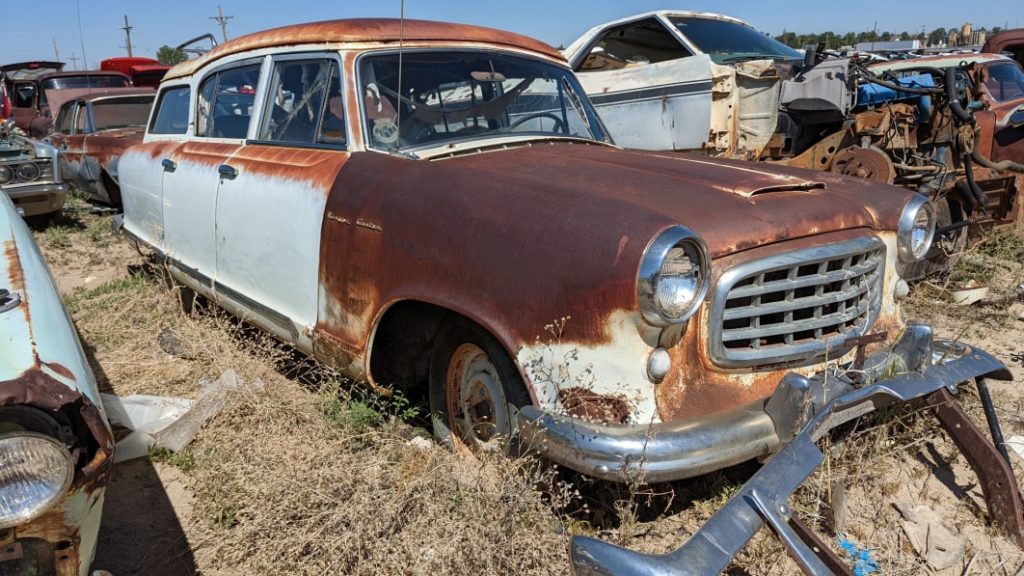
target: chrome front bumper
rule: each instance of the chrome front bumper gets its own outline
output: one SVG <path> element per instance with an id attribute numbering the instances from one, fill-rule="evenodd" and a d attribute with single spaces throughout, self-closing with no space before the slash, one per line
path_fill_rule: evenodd
<path id="1" fill-rule="evenodd" d="M 767 458 L 792 439 L 817 411 L 825 407 L 828 401 L 863 388 L 840 370 L 808 378 L 792 373 L 783 377 L 772 397 L 738 409 L 686 421 L 635 425 L 603 424 L 551 413 L 532 406 L 522 407 L 517 418 L 523 444 L 559 464 L 602 480 L 649 483 L 676 480 L 697 476 L 756 458 Z M 924 325 L 910 325 L 898 343 L 889 350 L 868 356 L 862 370 L 864 383 L 885 384 L 884 375 L 913 372 L 931 366 L 933 355 L 951 354 L 950 350 L 964 347 L 932 339 L 931 329 Z M 961 367 L 957 373 L 966 372 L 962 379 L 941 384 L 953 387 L 961 382 L 1004 367 L 985 352 L 976 351 L 977 359 L 960 351 L 961 357 L 935 368 Z"/>
<path id="2" fill-rule="evenodd" d="M 26 216 L 34 216 L 58 211 L 62 209 L 68 189 L 68 185 L 64 183 L 46 183 L 42 184 L 25 185 L 14 187 L 4 187 L 3 191 L 7 193 L 16 207 Z"/>
<path id="3" fill-rule="evenodd" d="M 636 478 L 651 481 L 692 476 L 713 467 L 764 454 L 782 446 L 727 503 L 684 544 L 668 554 L 656 555 L 635 552 L 594 538 L 573 537 L 570 550 L 573 573 L 579 576 L 623 574 L 719 574 L 764 524 L 768 522 L 804 571 L 811 574 L 831 573 L 814 548 L 805 544 L 787 527 L 793 519 L 787 500 L 825 459 L 816 442 L 835 427 L 885 406 L 932 397 L 936 393 L 956 393 L 958 384 L 976 378 L 1013 379 L 1001 361 L 984 352 L 962 345 L 933 340 L 928 326 L 909 326 L 900 341 L 888 352 L 869 356 L 863 372 L 868 377 L 858 384 L 837 373 L 808 379 L 791 373 L 783 379 L 774 395 L 760 409 L 750 408 L 703 420 L 691 427 L 668 424 L 654 427 L 611 428 L 544 414 L 532 419 L 539 411 L 526 408 L 519 416 L 525 439 L 556 461 L 609 480 Z M 695 472 L 682 466 L 695 466 Z"/>

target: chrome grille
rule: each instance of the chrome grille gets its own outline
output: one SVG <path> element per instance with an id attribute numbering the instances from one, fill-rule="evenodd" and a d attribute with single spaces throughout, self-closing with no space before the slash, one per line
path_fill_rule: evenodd
<path id="1" fill-rule="evenodd" d="M 834 358 L 846 352 L 845 339 L 864 334 L 880 310 L 885 254 L 884 245 L 878 238 L 869 237 L 781 254 L 741 264 L 725 272 L 716 286 L 712 304 L 711 335 L 711 353 L 714 361 L 727 366 L 745 366 L 788 362 L 818 356 L 827 352 Z"/>

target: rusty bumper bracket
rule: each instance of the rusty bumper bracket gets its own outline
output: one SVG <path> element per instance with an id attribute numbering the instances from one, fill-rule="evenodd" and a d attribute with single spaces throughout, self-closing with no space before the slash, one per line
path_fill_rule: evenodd
<path id="1" fill-rule="evenodd" d="M 721 573 L 760 528 L 767 523 L 804 572 L 815 575 L 846 573 L 842 561 L 809 529 L 801 524 L 788 505 L 788 499 L 825 459 L 817 443 L 829 430 L 882 407 L 921 400 L 931 407 L 980 476 L 992 516 L 1000 527 L 1022 544 L 1021 504 L 1012 472 L 997 450 L 967 418 L 952 397 L 960 383 L 984 377 L 1008 380 L 1012 377 L 1002 363 L 987 353 L 958 345 L 958 357 L 927 367 L 931 355 L 921 357 L 924 362 L 919 370 L 854 389 L 833 399 L 816 412 L 794 437 L 763 465 L 744 486 L 687 541 L 674 551 L 659 555 L 636 552 L 593 538 L 573 537 L 570 547 L 572 570 L 577 576 L 634 575 L 709 575 Z M 930 334 L 923 331 L 919 349 L 931 351 Z M 954 349 L 944 343 L 935 342 L 937 348 Z"/>

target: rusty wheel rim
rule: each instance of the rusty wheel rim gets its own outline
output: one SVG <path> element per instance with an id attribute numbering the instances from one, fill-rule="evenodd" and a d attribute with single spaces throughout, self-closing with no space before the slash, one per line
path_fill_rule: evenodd
<path id="1" fill-rule="evenodd" d="M 503 434 L 507 434 L 509 427 L 507 407 L 504 391 L 497 369 L 483 350 L 474 344 L 466 343 L 459 346 L 453 354 L 446 374 L 446 399 L 447 419 L 454 441 L 460 441 L 473 449 Z"/>

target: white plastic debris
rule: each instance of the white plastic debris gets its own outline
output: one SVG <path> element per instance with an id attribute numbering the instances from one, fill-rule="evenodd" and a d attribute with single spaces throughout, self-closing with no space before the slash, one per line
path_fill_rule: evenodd
<path id="1" fill-rule="evenodd" d="M 122 462 L 147 455 L 150 448 L 154 443 L 154 434 L 170 425 L 192 408 L 194 402 L 188 399 L 145 395 L 133 395 L 122 397 L 109 394 L 101 394 L 101 398 L 109 420 L 112 425 L 121 426 L 133 432 L 118 442 L 115 449 L 114 462 Z"/>
<path id="2" fill-rule="evenodd" d="M 415 436 L 406 443 L 411 446 L 412 446 L 421 450 L 425 452 L 429 451 L 433 448 L 434 444 L 432 441 L 420 436 Z"/>
<path id="3" fill-rule="evenodd" d="M 1014 435 L 1004 441 L 1004 445 L 1011 449 L 1020 457 L 1024 460 L 1024 436 Z"/>
<path id="4" fill-rule="evenodd" d="M 896 502 L 895 505 L 905 520 L 902 524 L 903 529 L 915 550 L 934 570 L 943 570 L 956 564 L 964 556 L 966 540 L 964 536 L 948 528 L 944 525 L 941 517 L 928 507 L 923 505 L 915 505 L 905 502 Z"/>
<path id="5" fill-rule="evenodd" d="M 217 379 L 204 385 L 195 401 L 187 399 L 144 395 L 134 395 L 123 397 L 107 394 L 100 395 L 111 424 L 124 427 L 133 432 L 116 444 L 114 462 L 122 462 L 147 455 L 154 444 L 177 452 L 186 447 L 195 437 L 205 422 L 220 412 L 227 405 L 232 393 L 242 390 L 251 391 L 262 389 L 263 383 L 257 380 L 246 386 L 232 369 L 228 369 Z"/>

